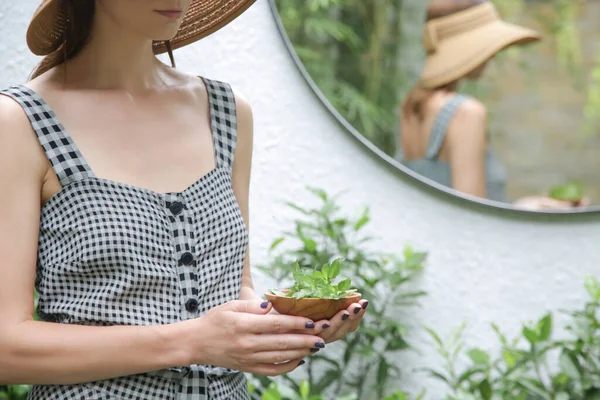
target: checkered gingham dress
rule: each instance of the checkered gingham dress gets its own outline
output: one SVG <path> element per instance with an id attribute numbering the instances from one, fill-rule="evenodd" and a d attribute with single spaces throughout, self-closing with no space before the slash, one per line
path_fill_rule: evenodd
<path id="1" fill-rule="evenodd" d="M 237 132 L 235 100 L 229 85 L 205 79 L 209 96 L 216 168 L 181 192 L 164 194 L 96 177 L 70 137 L 44 100 L 25 85 L 15 86 L 0 92 L 13 98 L 23 107 L 63 187 L 41 210 L 36 287 L 39 293 L 38 313 L 44 321 L 95 326 L 168 324 L 201 316 L 214 307 L 239 297 L 244 260 L 248 241 L 247 230 L 232 188 L 232 170 Z M 75 385 L 38 385 L 33 387 L 28 399 L 37 400 L 79 399 L 84 400 L 150 399 L 205 400 L 249 400 L 245 375 L 237 371 L 207 365 L 174 366 L 165 370 Z"/>

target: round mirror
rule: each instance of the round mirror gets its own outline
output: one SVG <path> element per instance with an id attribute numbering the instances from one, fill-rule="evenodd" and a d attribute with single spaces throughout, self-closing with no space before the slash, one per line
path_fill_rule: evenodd
<path id="1" fill-rule="evenodd" d="M 405 173 L 439 189 L 467 199 L 498 207 L 547 212 L 570 213 L 600 210 L 600 10 L 600 1 L 594 0 L 377 0 L 271 0 L 272 9 L 289 48 L 312 87 L 346 127 L 377 153 Z"/>

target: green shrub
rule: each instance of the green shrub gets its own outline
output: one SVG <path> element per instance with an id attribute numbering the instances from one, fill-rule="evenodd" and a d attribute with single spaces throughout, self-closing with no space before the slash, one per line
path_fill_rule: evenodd
<path id="1" fill-rule="evenodd" d="M 507 339 L 496 324 L 492 325 L 501 345 L 500 352 L 495 356 L 480 348 L 471 348 L 464 352 L 465 346 L 462 338 L 465 325 L 461 326 L 445 344 L 433 330 L 429 330 L 445 363 L 444 370 L 428 370 L 431 375 L 445 383 L 452 392 L 446 400 L 600 400 L 600 321 L 598 317 L 600 312 L 600 286 L 597 280 L 591 277 L 586 279 L 585 285 L 589 298 L 582 310 L 566 312 L 571 322 L 565 327 L 570 337 L 562 340 L 553 338 L 553 316 L 549 313 L 545 315 L 534 324 L 527 324 L 522 327 L 520 336 L 512 340 Z M 470 365 L 459 370 L 457 366 L 461 354 L 466 355 Z"/>
<path id="2" fill-rule="evenodd" d="M 401 371 L 392 361 L 397 352 L 408 349 L 409 345 L 404 338 L 407 328 L 391 313 L 400 307 L 415 306 L 417 299 L 425 293 L 413 290 L 414 281 L 422 270 L 426 254 L 413 251 L 410 247 L 405 247 L 400 255 L 369 251 L 367 244 L 372 238 L 365 236 L 363 230 L 370 220 L 368 209 L 364 209 L 357 218 L 349 218 L 342 214 L 336 198 L 328 195 L 324 190 L 311 188 L 310 192 L 314 194 L 319 204 L 316 208 L 303 208 L 295 204 L 287 203 L 300 215 L 293 223 L 294 229 L 274 241 L 271 248 L 271 258 L 269 265 L 258 267 L 264 272 L 275 279 L 280 288 L 290 286 L 294 266 L 297 262 L 302 268 L 312 269 L 316 266 L 326 265 L 336 258 L 344 258 L 342 275 L 351 278 L 353 287 L 358 289 L 364 299 L 369 299 L 369 309 L 359 329 L 335 345 L 341 347 L 341 355 L 337 357 L 322 352 L 307 359 L 306 370 L 308 386 L 311 396 L 327 393 L 333 398 L 348 394 L 355 394 L 359 400 L 372 393 L 377 400 L 385 398 L 386 388 L 390 379 L 397 379 Z M 300 393 L 300 383 L 289 376 L 283 378 L 295 393 Z M 264 377 L 259 377 L 263 389 L 271 386 L 272 380 Z"/>

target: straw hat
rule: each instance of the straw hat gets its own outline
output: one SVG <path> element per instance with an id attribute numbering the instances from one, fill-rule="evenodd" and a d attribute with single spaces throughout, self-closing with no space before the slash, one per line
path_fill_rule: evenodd
<path id="1" fill-rule="evenodd" d="M 170 42 L 173 49 L 190 44 L 218 30 L 233 20 L 246 10 L 256 0 L 192 0 L 188 10 L 177 34 Z M 40 56 L 47 55 L 57 50 L 63 44 L 63 34 L 68 27 L 68 19 L 64 5 L 64 0 L 42 0 L 41 6 L 37 9 L 27 30 L 27 45 L 33 53 Z M 154 53 L 159 54 L 167 51 L 163 41 L 154 43 Z"/>
<path id="2" fill-rule="evenodd" d="M 427 56 L 421 78 L 420 85 L 425 88 L 431 89 L 448 84 L 467 75 L 503 49 L 511 45 L 527 43 L 540 40 L 540 35 L 535 31 L 502 21 L 491 2 L 487 2 L 444 17 L 433 19 L 427 22 L 423 37 L 423 43 Z"/>

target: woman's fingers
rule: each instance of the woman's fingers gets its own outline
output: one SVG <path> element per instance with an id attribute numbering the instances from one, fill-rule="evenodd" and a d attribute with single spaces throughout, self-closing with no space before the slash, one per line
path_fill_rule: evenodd
<path id="1" fill-rule="evenodd" d="M 242 347 L 254 352 L 265 351 L 282 351 L 304 349 L 318 348 L 320 349 L 325 347 L 325 343 L 321 337 L 307 334 L 261 334 L 247 339 L 248 343 L 243 343 Z"/>
<path id="2" fill-rule="evenodd" d="M 304 360 L 300 359 L 295 359 L 293 360 L 279 364 L 258 364 L 250 368 L 247 372 L 268 376 L 276 376 L 289 373 L 291 372 L 301 365 L 304 364 Z"/>
<path id="3" fill-rule="evenodd" d="M 305 349 L 292 350 L 276 351 L 266 351 L 255 353 L 253 356 L 252 361 L 258 364 L 268 364 L 270 363 L 277 364 L 286 362 L 290 360 L 302 359 L 315 353 L 317 351 L 311 351 L 311 349 Z"/>
<path id="4" fill-rule="evenodd" d="M 315 324 L 313 321 L 303 317 L 284 315 L 271 314 L 265 315 L 248 315 L 240 322 L 243 330 L 250 332 L 263 334 L 274 333 L 278 333 L 301 332 L 307 334 L 314 334 Z"/>
<path id="5" fill-rule="evenodd" d="M 329 321 L 329 327 L 321 331 L 318 335 L 327 343 L 333 342 L 344 338 L 347 334 L 357 330 L 369 304 L 368 300 L 363 300 L 358 303 L 354 303 L 347 308 L 347 309 L 340 312 Z M 321 322 L 317 322 L 317 327 L 318 327 Z"/>
<path id="6" fill-rule="evenodd" d="M 356 307 L 353 312 L 355 314 L 353 319 L 351 319 L 350 324 L 349 332 L 353 332 L 357 330 L 360 325 L 362 319 L 366 312 L 369 302 L 366 300 L 362 300 L 360 303 L 360 309 L 357 313 L 356 311 Z"/>

